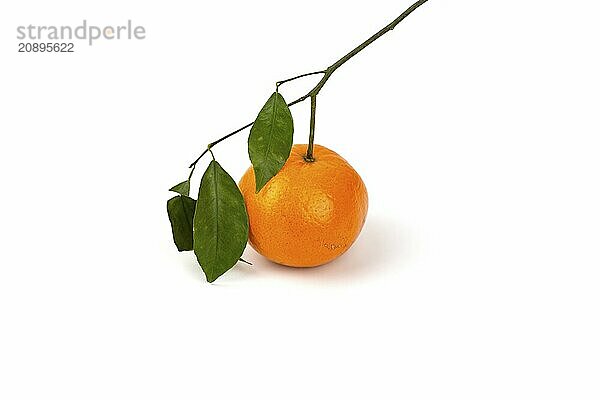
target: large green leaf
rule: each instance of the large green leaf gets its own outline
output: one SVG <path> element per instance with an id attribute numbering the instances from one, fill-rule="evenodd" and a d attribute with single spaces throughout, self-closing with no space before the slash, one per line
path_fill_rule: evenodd
<path id="1" fill-rule="evenodd" d="M 280 171 L 287 160 L 290 154 L 293 141 L 293 121 L 291 113 L 283 97 L 276 91 L 268 100 L 259 113 L 251 129 L 248 141 L 248 150 L 250 159 L 254 169 L 256 181 L 256 192 L 258 193 L 267 182 Z"/>
<path id="2" fill-rule="evenodd" d="M 168 214 L 171 225 L 174 241 L 179 251 L 188 251 L 193 250 L 193 222 L 196 205 L 196 201 L 190 197 L 184 196 L 176 196 L 167 201 L 167 207 Z"/>
<path id="3" fill-rule="evenodd" d="M 248 218 L 243 197 L 236 183 L 217 161 L 213 160 L 209 165 L 201 180 L 194 220 L 194 251 L 208 281 L 213 282 L 237 263 L 245 248 L 248 238 Z"/>

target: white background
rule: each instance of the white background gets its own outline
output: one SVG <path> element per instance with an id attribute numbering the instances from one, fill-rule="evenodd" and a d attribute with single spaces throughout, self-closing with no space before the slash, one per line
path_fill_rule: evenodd
<path id="1" fill-rule="evenodd" d="M 316 141 L 342 154 L 362 175 L 370 194 L 370 212 L 362 235 L 346 255 L 321 269 L 297 270 L 272 265 L 249 248 L 244 255 L 255 267 L 237 266 L 212 285 L 206 283 L 192 253 L 179 254 L 173 246 L 166 211 L 167 189 L 187 176 L 187 166 L 209 142 L 252 120 L 279 80 L 328 66 L 401 13 L 410 1 L 328 2 L 322 0 L 276 1 L 9 1 L 0 4 L 0 174 L 3 188 L 0 203 L 0 399 L 336 399 L 600 399 L 600 253 L 599 171 L 600 131 L 600 5 L 595 1 L 430 1 L 395 29 L 337 71 L 319 95 Z M 74 54 L 17 54 L 17 25 L 79 25 L 84 18 L 94 25 L 121 25 L 129 19 L 147 29 L 144 41 L 76 42 Z M 246 132 L 214 148 L 218 160 L 238 180 L 247 167 Z M 294 107 L 296 144 L 307 142 L 308 102 Z M 291 83 L 281 91 L 289 101 L 311 89 L 316 78 Z"/>

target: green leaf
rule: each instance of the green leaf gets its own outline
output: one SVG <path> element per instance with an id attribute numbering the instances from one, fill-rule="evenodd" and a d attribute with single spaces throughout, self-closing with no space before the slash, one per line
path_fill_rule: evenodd
<path id="1" fill-rule="evenodd" d="M 194 220 L 194 251 L 208 281 L 213 282 L 237 263 L 245 248 L 248 238 L 248 218 L 243 197 L 236 183 L 217 161 L 213 160 L 209 165 L 201 180 Z"/>
<path id="2" fill-rule="evenodd" d="M 193 250 L 193 222 L 196 205 L 196 201 L 190 197 L 184 196 L 176 196 L 167 201 L 167 207 L 168 214 L 171 225 L 174 241 L 179 251 L 188 251 Z"/>
<path id="3" fill-rule="evenodd" d="M 168 190 L 173 192 L 178 193 L 184 196 L 189 196 L 190 186 L 190 182 L 191 181 L 187 180 L 185 181 L 180 183 L 174 186 L 170 189 Z"/>
<path id="4" fill-rule="evenodd" d="M 248 141 L 248 150 L 250 159 L 254 169 L 256 180 L 256 192 L 258 193 L 270 179 L 278 173 L 287 160 L 290 154 L 293 141 L 293 118 L 284 98 L 279 93 L 275 92 L 268 100 L 259 113 L 251 129 Z"/>

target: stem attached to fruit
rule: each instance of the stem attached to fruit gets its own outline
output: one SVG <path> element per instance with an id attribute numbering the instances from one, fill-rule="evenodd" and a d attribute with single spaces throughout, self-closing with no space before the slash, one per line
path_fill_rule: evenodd
<path id="1" fill-rule="evenodd" d="M 304 158 L 306 162 L 314 162 L 315 160 L 313 155 L 314 137 L 315 125 L 316 103 L 316 94 L 310 96 L 311 102 L 311 114 L 310 118 L 309 137 L 309 142 L 306 155 Z"/>
<path id="2" fill-rule="evenodd" d="M 308 161 L 314 161 L 313 153 L 316 104 L 316 97 L 327 81 L 338 68 L 380 37 L 392 30 L 402 21 L 415 10 L 429 0 L 419 0 L 412 5 L 393 21 L 372 36 L 333 64 L 325 70 L 305 74 L 292 78 L 277 82 L 276 87 L 284 83 L 307 76 L 323 73 L 323 76 L 314 88 L 305 95 L 289 103 L 288 108 L 298 103 L 302 102 L 310 97 L 311 101 L 311 114 L 310 125 L 309 142 L 305 159 Z M 248 124 L 225 136 L 209 144 L 207 149 L 189 166 L 193 169 L 198 162 L 209 150 L 209 148 L 253 125 L 253 122 Z"/>

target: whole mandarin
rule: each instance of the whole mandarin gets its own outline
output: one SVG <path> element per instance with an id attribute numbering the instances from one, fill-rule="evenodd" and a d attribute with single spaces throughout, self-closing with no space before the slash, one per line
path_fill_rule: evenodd
<path id="1" fill-rule="evenodd" d="M 249 219 L 249 242 L 256 251 L 273 262 L 292 267 L 312 267 L 328 263 L 348 250 L 358 236 L 365 222 L 368 206 L 368 197 L 366 188 L 361 178 L 348 162 L 336 153 L 323 146 L 315 145 L 313 153 L 314 161 L 305 160 L 307 144 L 293 145 L 290 156 L 281 170 L 256 194 L 254 171 L 250 166 L 240 181 L 239 186 L 245 200 Z"/>

